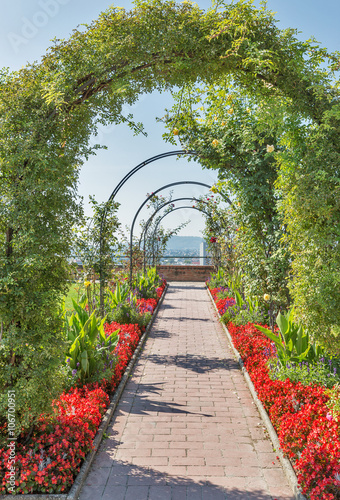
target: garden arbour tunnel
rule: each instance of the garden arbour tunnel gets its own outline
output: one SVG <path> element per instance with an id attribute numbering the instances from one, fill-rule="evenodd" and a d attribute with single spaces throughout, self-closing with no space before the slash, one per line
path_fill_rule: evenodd
<path id="1" fill-rule="evenodd" d="M 309 142 L 303 138 L 303 152 L 298 151 L 304 161 L 295 162 L 294 166 L 304 182 L 297 184 L 287 175 L 287 191 L 290 196 L 295 187 L 299 187 L 293 206 L 287 216 L 290 231 L 302 213 L 306 218 L 300 226 L 312 229 L 289 234 L 297 248 L 295 259 L 302 266 L 306 257 L 303 252 L 310 238 L 316 250 L 308 256 L 307 276 L 301 278 L 300 297 L 312 297 L 306 308 L 314 314 L 314 284 L 309 275 L 312 269 L 314 282 L 320 282 L 320 289 L 331 290 L 320 309 L 325 318 L 332 318 L 336 327 L 340 324 L 338 295 L 333 294 L 340 263 L 337 231 L 339 216 L 336 174 L 339 153 L 338 140 L 339 119 L 337 112 L 339 93 L 317 66 L 317 57 L 325 57 L 322 51 L 296 39 L 292 31 L 279 31 L 270 12 L 244 1 L 223 7 L 223 11 L 211 10 L 204 12 L 193 4 L 155 1 L 139 3 L 131 12 L 112 7 L 84 30 L 75 30 L 69 40 L 57 41 L 41 60 L 14 73 L 2 72 L 0 78 L 1 87 L 0 110 L 1 115 L 0 142 L 1 171 L 0 198 L 5 201 L 1 213 L 1 244 L 0 315 L 5 331 L 15 331 L 17 344 L 24 346 L 28 338 L 41 351 L 38 368 L 28 349 L 16 360 L 8 355 L 9 370 L 3 383 L 5 387 L 12 382 L 13 375 L 18 376 L 18 413 L 28 415 L 28 409 L 38 416 L 55 396 L 58 389 L 54 367 L 63 352 L 58 305 L 67 288 L 69 270 L 66 264 L 72 248 L 72 229 L 77 220 L 76 186 L 80 164 L 92 151 L 88 141 L 99 123 L 119 123 L 130 120 L 122 115 L 122 105 L 135 103 L 140 95 L 155 90 L 167 90 L 198 81 L 213 83 L 225 76 L 232 75 L 237 86 L 255 98 L 273 98 L 278 95 L 291 101 L 286 112 L 295 118 L 297 111 L 316 125 Z M 35 390 L 24 394 L 20 387 L 19 373 L 22 366 L 30 366 L 27 376 Z M 333 275 L 325 275 L 315 266 L 321 250 L 324 268 L 332 270 Z M 325 175 L 312 175 L 318 167 L 313 162 L 316 157 L 323 166 Z M 332 252 L 319 249 L 320 236 L 332 248 Z M 323 329 L 329 333 L 332 324 L 328 321 Z M 305 283 L 310 283 L 307 294 L 303 294 Z M 304 210 L 303 200 L 307 200 L 309 211 Z M 320 196 L 322 186 L 328 197 Z M 326 126 L 318 131 L 319 123 Z"/>

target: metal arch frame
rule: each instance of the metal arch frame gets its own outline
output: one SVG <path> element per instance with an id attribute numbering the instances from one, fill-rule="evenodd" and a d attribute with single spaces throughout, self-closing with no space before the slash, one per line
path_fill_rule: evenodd
<path id="1" fill-rule="evenodd" d="M 205 214 L 207 217 L 211 217 L 211 213 L 207 212 L 204 210 L 194 206 L 182 206 L 180 207 L 176 207 L 172 210 L 163 215 L 156 224 L 155 229 L 153 234 L 155 234 L 158 227 L 163 219 L 168 215 L 172 213 L 177 210 L 189 208 L 189 209 L 193 209 Z M 145 252 L 144 254 L 144 270 L 145 268 Z"/>
<path id="2" fill-rule="evenodd" d="M 152 221 L 152 220 L 157 213 L 159 211 L 166 206 L 176 202 L 179 201 L 188 200 L 192 200 L 209 205 L 207 201 L 198 199 L 194 197 L 184 197 L 175 199 L 166 202 L 156 209 L 154 213 L 150 216 L 146 223 L 144 228 L 142 231 L 139 241 L 139 248 L 143 237 L 143 250 L 144 254 L 143 263 L 144 273 L 146 269 L 146 258 L 145 254 L 146 240 L 146 236 L 148 228 Z M 202 210 L 202 212 L 206 214 L 209 217 L 211 217 L 209 213 Z M 222 217 L 223 222 L 225 222 L 224 218 Z M 227 199 L 228 203 L 230 203 L 229 199 Z M 170 213 L 174 210 L 172 210 L 167 213 Z"/>
<path id="3" fill-rule="evenodd" d="M 168 184 L 161 187 L 148 196 L 146 200 L 142 203 L 135 214 L 134 218 L 131 225 L 130 234 L 130 286 L 132 283 L 132 270 L 133 248 L 133 232 L 136 220 L 140 212 L 147 202 L 156 194 L 164 189 L 175 186 L 180 185 L 184 185 L 189 184 L 202 186 L 210 189 L 211 187 L 210 185 L 197 181 L 179 181 L 172 183 Z"/>
<path id="4" fill-rule="evenodd" d="M 187 154 L 192 155 L 199 155 L 195 151 L 187 150 L 175 150 L 177 151 L 172 151 L 164 153 L 159 154 L 152 157 L 139 164 L 127 173 L 123 178 L 117 185 L 109 197 L 108 201 L 114 199 L 118 192 L 125 183 L 125 182 L 131 178 L 134 174 L 145 166 L 153 162 L 167 157 Z"/>
<path id="5" fill-rule="evenodd" d="M 157 212 L 166 206 L 176 202 L 179 201 L 189 200 L 198 201 L 198 202 L 203 201 L 193 197 L 183 197 L 181 198 L 174 199 L 166 202 L 162 205 L 157 208 L 154 213 L 150 216 L 145 225 L 143 230 L 142 231 L 139 242 L 139 246 L 141 244 L 142 238 L 149 226 L 152 221 L 153 217 L 157 214 Z"/>
<path id="6" fill-rule="evenodd" d="M 178 201 L 188 200 L 192 200 L 196 201 L 200 203 L 205 203 L 203 204 L 208 205 L 208 202 L 194 197 L 182 197 L 184 198 L 179 198 L 171 200 L 170 200 L 162 205 L 156 209 L 154 213 L 150 216 L 146 223 L 144 228 L 142 231 L 139 242 L 139 246 L 140 246 L 143 235 L 147 231 L 148 227 L 156 213 L 167 205 L 174 203 Z M 227 202 L 232 206 L 232 204 L 229 199 L 230 198 L 226 198 Z M 224 218 L 222 216 L 222 220 L 225 222 Z"/>
<path id="7" fill-rule="evenodd" d="M 115 197 L 124 184 L 138 171 L 147 165 L 155 161 L 168 157 L 188 154 L 189 155 L 196 156 L 199 154 L 194 151 L 190 150 L 177 150 L 156 155 L 140 163 L 128 172 L 121 180 L 116 186 L 108 199 L 108 202 L 112 201 Z M 103 234 L 102 236 L 106 218 L 107 210 L 105 207 L 102 217 L 100 226 L 99 247 L 99 256 L 100 292 L 100 307 L 101 315 L 104 316 L 104 289 L 103 266 L 102 260 L 103 248 Z"/>
<path id="8" fill-rule="evenodd" d="M 183 198 L 179 198 L 165 202 L 165 203 L 156 209 L 154 213 L 150 216 L 145 225 L 142 231 L 139 241 L 139 248 L 143 237 L 143 251 L 144 255 L 143 259 L 143 263 L 144 273 L 146 269 L 146 258 L 145 254 L 146 242 L 146 235 L 150 225 L 153 219 L 158 212 L 166 206 L 179 201 L 184 201 L 191 200 L 199 202 L 203 202 L 204 204 L 208 204 L 208 203 L 202 200 L 200 200 L 194 197 L 181 197 Z M 166 213 L 169 213 L 173 211 L 173 210 L 170 211 Z"/>

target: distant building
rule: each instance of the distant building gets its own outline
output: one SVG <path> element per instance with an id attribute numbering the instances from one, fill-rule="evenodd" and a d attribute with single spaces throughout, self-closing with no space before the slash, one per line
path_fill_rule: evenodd
<path id="1" fill-rule="evenodd" d="M 200 245 L 200 257 L 199 262 L 200 260 L 200 265 L 205 265 L 207 262 L 207 258 L 206 260 L 207 254 L 207 245 L 205 241 L 203 241 Z"/>

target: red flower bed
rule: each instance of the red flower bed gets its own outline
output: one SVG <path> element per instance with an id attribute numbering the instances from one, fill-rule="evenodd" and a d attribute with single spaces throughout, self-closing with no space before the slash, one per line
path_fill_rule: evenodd
<path id="1" fill-rule="evenodd" d="M 339 423 L 326 417 L 329 410 L 326 404 L 328 398 L 323 387 L 319 386 L 305 386 L 300 383 L 294 383 L 289 381 L 270 380 L 267 359 L 275 354 L 275 349 L 270 340 L 255 328 L 251 323 L 238 327 L 229 322 L 228 328 L 233 340 L 234 346 L 239 352 L 256 390 L 259 398 L 266 409 L 277 432 L 281 448 L 292 461 L 303 494 L 307 495 L 312 500 L 334 500 L 340 498 L 340 428 Z"/>
<path id="2" fill-rule="evenodd" d="M 215 303 L 220 315 L 223 315 L 229 307 L 231 307 L 236 304 L 236 302 L 234 298 L 230 297 L 228 297 L 221 299 L 218 298 L 218 294 L 223 292 L 228 291 L 228 289 L 224 287 L 217 287 L 219 288 L 214 288 L 210 290 L 210 291 L 215 302 Z"/>
<path id="3" fill-rule="evenodd" d="M 70 489 L 84 459 L 86 455 L 92 448 L 92 443 L 101 421 L 103 415 L 109 403 L 109 394 L 117 387 L 138 343 L 142 333 L 137 325 L 112 323 L 105 325 L 105 332 L 108 334 L 119 329 L 119 341 L 115 350 L 118 355 L 118 359 L 112 380 L 103 379 L 100 383 L 92 383 L 80 388 L 73 388 L 67 393 L 61 394 L 58 400 L 54 402 L 54 413 L 49 416 L 41 416 L 32 436 L 27 445 L 19 441 L 15 443 L 15 449 L 16 493 L 65 493 Z M 12 462 L 10 457 L 11 451 L 7 446 L 0 450 L 0 494 L 12 493 L 8 490 L 10 473 Z M 157 289 L 158 298 L 162 295 L 166 282 Z"/>
<path id="4" fill-rule="evenodd" d="M 115 353 L 118 354 L 118 362 L 115 367 L 115 372 L 110 384 L 112 391 L 118 385 L 124 372 L 126 367 L 130 360 L 141 336 L 141 332 L 138 325 L 128 324 L 121 325 L 118 323 L 113 322 L 109 324 L 105 324 L 105 332 L 107 335 L 119 329 L 119 341 L 116 348 Z"/>
<path id="5" fill-rule="evenodd" d="M 139 312 L 143 314 L 144 313 L 149 312 L 152 314 L 157 305 L 157 300 L 155 299 L 149 298 L 151 299 L 147 299 L 141 298 L 143 299 L 137 299 L 137 306 L 139 310 Z"/>
<path id="6" fill-rule="evenodd" d="M 16 460 L 15 464 L 17 493 L 48 492 L 63 492 L 69 489 L 73 482 L 75 474 L 79 472 L 81 464 L 85 456 L 92 448 L 92 442 L 105 410 L 109 402 L 109 396 L 100 388 L 89 390 L 85 387 L 82 389 L 74 388 L 67 394 L 63 393 L 54 405 L 54 414 L 47 417 L 42 415 L 28 446 L 18 442 L 15 447 Z M 10 468 L 10 448 L 2 448 L 0 452 L 0 462 L 2 466 L 0 470 L 1 483 L 0 488 L 0 493 L 6 494 Z"/>
<path id="7" fill-rule="evenodd" d="M 161 297 L 164 290 L 166 286 L 166 280 L 164 279 L 163 278 L 162 283 L 158 288 L 157 286 L 156 291 L 158 299 Z"/>

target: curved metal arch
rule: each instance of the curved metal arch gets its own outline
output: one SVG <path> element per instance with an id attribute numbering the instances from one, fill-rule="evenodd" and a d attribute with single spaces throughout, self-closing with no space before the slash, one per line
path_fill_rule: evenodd
<path id="1" fill-rule="evenodd" d="M 155 229 L 153 234 L 155 235 L 157 229 L 163 219 L 168 215 L 172 213 L 177 210 L 189 208 L 189 209 L 193 209 L 205 214 L 207 217 L 211 217 L 211 213 L 207 212 L 204 210 L 194 206 L 183 206 L 181 207 L 177 207 L 163 215 L 156 224 Z M 144 254 L 144 271 L 146 266 L 145 259 L 145 252 Z"/>
<path id="2" fill-rule="evenodd" d="M 210 185 L 197 181 L 179 181 L 177 182 L 171 183 L 163 186 L 155 191 L 150 195 L 147 198 L 140 206 L 137 211 L 132 222 L 130 232 L 130 285 L 132 282 L 132 258 L 133 250 L 132 252 L 133 246 L 133 232 L 136 220 L 140 212 L 147 202 L 156 194 L 164 189 L 175 186 L 188 184 L 199 185 L 210 189 L 211 187 Z"/>
<path id="3" fill-rule="evenodd" d="M 143 254 L 144 252 L 143 263 L 144 272 L 145 274 L 146 266 L 146 258 L 145 254 L 146 242 L 146 235 L 149 227 L 153 219 L 158 212 L 166 206 L 179 201 L 184 201 L 191 200 L 199 202 L 201 202 L 208 205 L 207 201 L 196 199 L 198 198 L 192 197 L 183 197 L 172 200 L 166 202 L 156 209 L 154 213 L 150 216 L 145 225 L 142 231 L 139 241 L 139 249 L 141 244 L 142 239 L 143 237 Z M 171 211 L 171 212 L 175 210 L 176 209 L 172 210 Z"/>
<path id="4" fill-rule="evenodd" d="M 193 197 L 182 197 L 176 199 L 170 200 L 159 206 L 149 218 L 146 223 L 144 229 L 143 229 L 140 237 L 139 244 L 140 245 L 143 236 L 147 230 L 153 218 L 157 213 L 159 211 L 166 206 L 171 204 L 177 202 L 177 201 L 192 200 L 200 202 L 203 201 Z"/>
<path id="5" fill-rule="evenodd" d="M 125 183 L 131 177 L 138 171 L 145 166 L 153 162 L 167 157 L 187 154 L 192 155 L 199 155 L 195 151 L 187 150 L 175 150 L 177 151 L 172 151 L 156 155 L 142 162 L 129 171 L 117 185 L 109 197 L 108 201 L 114 199 L 118 192 Z"/>
<path id="6" fill-rule="evenodd" d="M 162 153 L 149 158 L 136 166 L 127 173 L 116 186 L 108 199 L 108 202 L 112 201 L 122 187 L 134 174 L 145 166 L 155 161 L 168 157 L 188 154 L 194 156 L 199 154 L 194 151 L 190 150 L 176 150 L 173 151 Z M 99 252 L 100 260 L 99 264 L 100 270 L 100 307 L 101 315 L 104 316 L 104 287 L 103 268 L 102 264 L 103 244 L 103 237 L 102 235 L 106 218 L 107 210 L 105 208 L 102 217 L 100 226 L 99 247 Z"/>
<path id="7" fill-rule="evenodd" d="M 142 231 L 139 242 L 139 247 L 141 242 L 143 235 L 147 230 L 153 218 L 156 214 L 156 213 L 167 205 L 174 203 L 178 201 L 189 200 L 193 200 L 208 205 L 208 202 L 194 197 L 182 197 L 184 198 L 179 198 L 167 201 L 162 205 L 156 209 L 154 213 L 150 216 L 146 223 L 144 228 Z M 232 204 L 228 197 L 227 199 L 226 197 L 226 201 L 232 206 Z M 225 222 L 223 215 L 221 218 L 222 218 L 223 222 Z"/>

